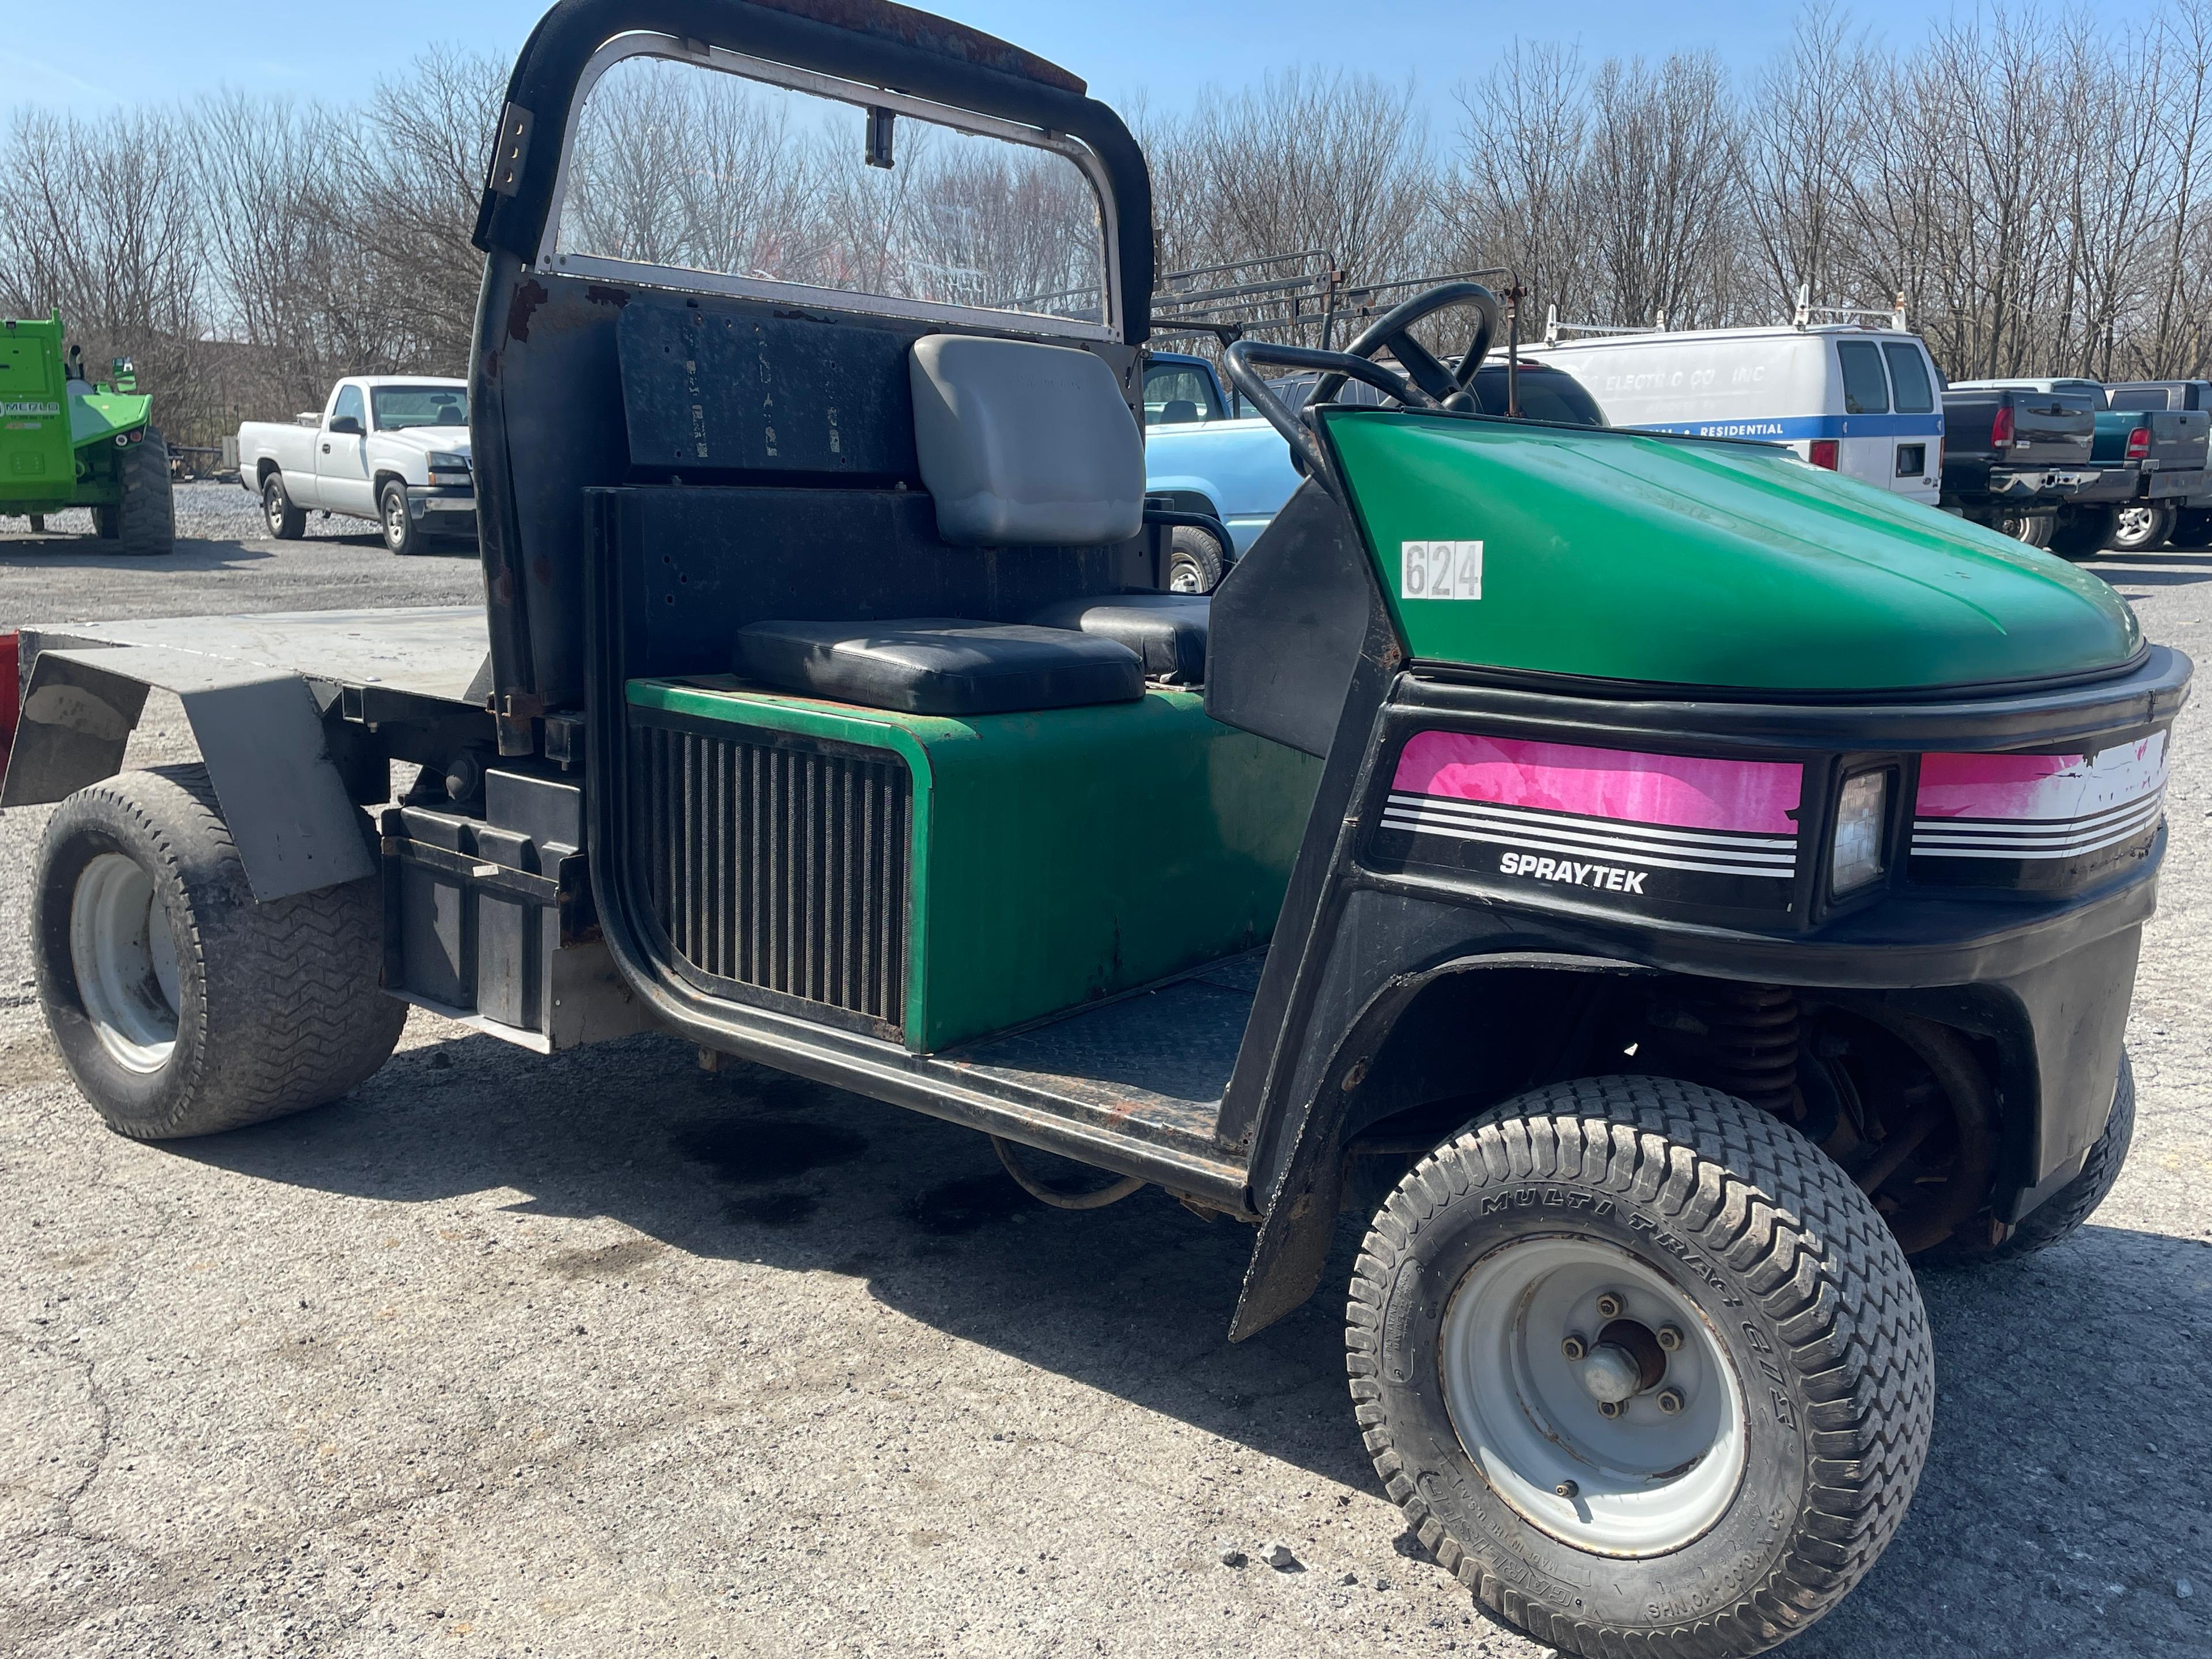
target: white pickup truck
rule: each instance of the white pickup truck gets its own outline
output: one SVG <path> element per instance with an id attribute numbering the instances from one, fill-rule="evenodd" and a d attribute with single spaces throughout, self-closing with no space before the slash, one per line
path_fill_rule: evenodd
<path id="1" fill-rule="evenodd" d="M 465 381 L 415 376 L 360 376 L 337 381 L 321 415 L 302 414 L 292 423 L 246 422 L 236 434 L 241 485 L 259 495 L 270 535 L 281 540 L 300 538 L 309 510 L 376 521 L 390 550 L 398 555 L 419 551 L 427 535 L 475 535 L 476 519 Z"/>

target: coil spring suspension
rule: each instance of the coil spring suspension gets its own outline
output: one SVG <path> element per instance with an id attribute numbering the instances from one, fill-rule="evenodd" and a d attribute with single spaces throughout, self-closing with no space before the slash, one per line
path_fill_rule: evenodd
<path id="1" fill-rule="evenodd" d="M 1718 987 L 1708 1007 L 1709 1050 L 1714 1085 L 1764 1111 L 1795 1121 L 1803 1117 L 1804 1107 L 1797 1078 L 1801 1039 L 1800 1013 L 1795 993 L 1786 988 L 1733 983 Z"/>

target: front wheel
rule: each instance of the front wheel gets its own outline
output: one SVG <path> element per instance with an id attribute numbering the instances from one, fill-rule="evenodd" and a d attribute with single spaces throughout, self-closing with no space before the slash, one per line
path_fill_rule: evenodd
<path id="1" fill-rule="evenodd" d="M 2110 544 L 2116 530 L 2117 513 L 2112 507 L 2064 507 L 2057 515 L 2049 550 L 2073 562 L 2094 558 Z"/>
<path id="2" fill-rule="evenodd" d="M 2118 509 L 2115 530 L 2109 544 L 2115 552 L 2139 552 L 2150 550 L 2164 544 L 2175 526 L 2176 512 L 2172 507 L 2138 502 Z"/>
<path id="3" fill-rule="evenodd" d="M 379 496 L 380 525 L 387 549 L 395 555 L 406 556 L 421 551 L 424 538 L 411 515 L 405 487 L 398 481 L 389 481 L 382 487 Z"/>
<path id="4" fill-rule="evenodd" d="M 2177 549 L 2198 550 L 2212 544 L 2212 510 L 2199 508 L 2185 508 L 2177 511 L 2174 526 L 2169 535 L 2168 544 Z"/>
<path id="5" fill-rule="evenodd" d="M 51 817 L 33 871 L 32 933 L 39 993 L 55 1045 L 78 1086 L 112 1129 L 137 1139 L 158 1139 L 214 1133 L 296 1111 L 337 1097 L 376 1071 L 395 1048 L 406 1008 L 380 990 L 382 902 L 374 878 L 263 902 L 255 900 L 204 769 L 182 765 L 121 775 L 72 794 Z"/>
<path id="6" fill-rule="evenodd" d="M 173 489 L 168 451 L 161 431 L 148 427 L 143 438 L 120 450 L 118 469 L 118 501 L 112 509 L 118 552 L 142 556 L 166 556 L 173 552 L 175 533 Z"/>
<path id="7" fill-rule="evenodd" d="M 1227 558 L 1214 537 L 1194 526 L 1179 526 L 1172 528 L 1167 588 L 1172 592 L 1209 595 L 1218 584 L 1227 568 Z"/>
<path id="8" fill-rule="evenodd" d="M 1869 1570 L 1901 1522 L 1925 1457 L 1932 1420 L 1934 1360 L 1912 1273 L 1881 1218 L 1838 1168 L 1794 1131 L 1730 1096 L 1668 1079 L 1611 1076 L 1551 1085 L 1501 1106 L 1416 1165 L 1376 1214 L 1356 1267 L 1347 1312 L 1347 1364 L 1357 1413 L 1378 1474 L 1424 1543 L 1486 1606 L 1536 1638 L 1577 1655 L 1660 1652 L 1695 1659 L 1733 1659 L 1771 1649 L 1820 1618 Z"/>

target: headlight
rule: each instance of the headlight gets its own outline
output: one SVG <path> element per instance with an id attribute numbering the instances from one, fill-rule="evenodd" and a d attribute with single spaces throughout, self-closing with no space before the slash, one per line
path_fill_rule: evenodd
<path id="1" fill-rule="evenodd" d="M 1860 773 L 1846 780 L 1840 793 L 1831 860 L 1831 890 L 1836 896 L 1854 891 L 1881 878 L 1885 869 L 1883 853 L 1890 773 L 1884 769 Z"/>
<path id="2" fill-rule="evenodd" d="M 466 471 L 471 465 L 469 457 L 458 453 L 437 452 L 429 453 L 427 458 L 428 467 L 434 471 Z"/>

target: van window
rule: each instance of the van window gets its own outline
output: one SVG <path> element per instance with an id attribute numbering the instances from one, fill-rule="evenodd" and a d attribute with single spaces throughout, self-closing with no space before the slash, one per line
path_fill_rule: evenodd
<path id="1" fill-rule="evenodd" d="M 1838 349 L 1843 372 L 1846 414 L 1868 414 L 1889 411 L 1888 391 L 1879 351 L 1871 342 L 1839 342 Z"/>
<path id="2" fill-rule="evenodd" d="M 1895 392 L 1895 409 L 1901 413 L 1930 413 L 1935 410 L 1934 392 L 1927 370 L 1927 360 L 1917 347 L 1900 343 L 1889 343 L 1883 347 Z"/>
<path id="3" fill-rule="evenodd" d="M 1147 369 L 1145 379 L 1145 418 L 1146 425 L 1200 422 L 1220 418 L 1222 414 L 1212 380 L 1206 374 L 1185 365 L 1155 364 Z"/>
<path id="4" fill-rule="evenodd" d="M 2168 407 L 2168 392 L 2162 387 L 2116 389 L 2110 393 L 2109 406 L 2113 410 L 2163 410 Z"/>
<path id="5" fill-rule="evenodd" d="M 585 270 L 610 260 L 680 270 L 748 285 L 788 284 L 939 307 L 1005 311 L 1105 321 L 1105 237 L 1099 199 L 1079 163 L 1067 154 L 897 114 L 892 128 L 891 167 L 868 164 L 868 111 L 853 104 L 672 59 L 642 55 L 616 61 L 589 91 L 567 160 L 556 245 L 559 258 Z"/>

